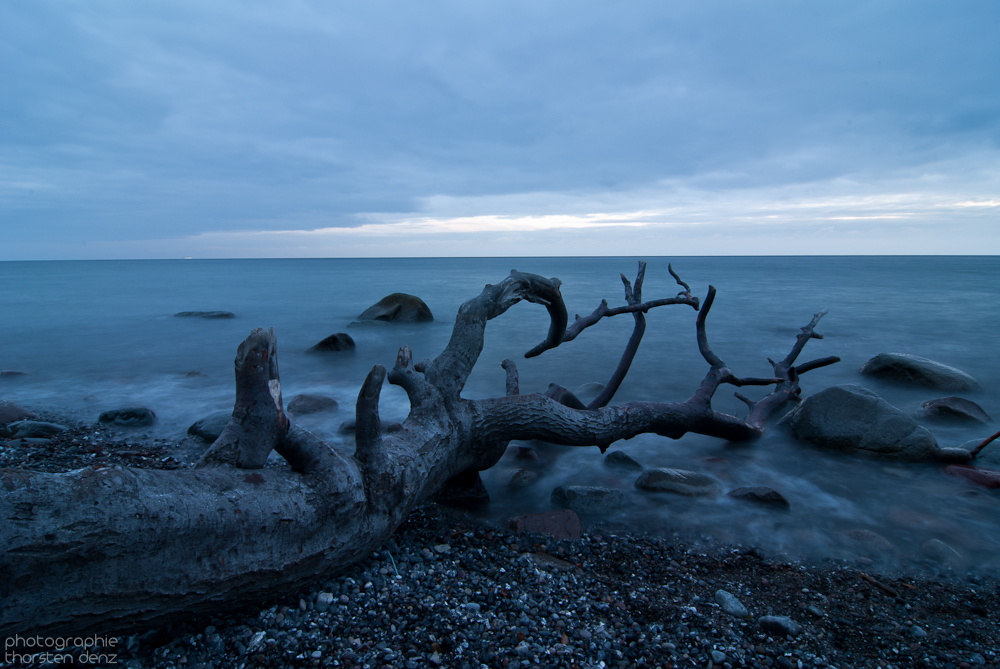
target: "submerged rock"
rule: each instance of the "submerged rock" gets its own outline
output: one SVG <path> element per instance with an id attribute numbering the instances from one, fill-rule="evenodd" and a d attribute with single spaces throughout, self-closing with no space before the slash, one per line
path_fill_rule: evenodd
<path id="1" fill-rule="evenodd" d="M 607 467 L 629 470 L 641 471 L 643 467 L 637 460 L 623 451 L 615 451 L 608 452 L 603 461 Z"/>
<path id="2" fill-rule="evenodd" d="M 35 414 L 12 402 L 4 400 L 0 400 L 0 425 L 3 425 L 25 419 L 32 419 L 36 417 Z"/>
<path id="3" fill-rule="evenodd" d="M 307 350 L 309 352 L 324 352 L 331 351 L 336 352 L 354 350 L 356 345 L 352 337 L 346 333 L 335 333 L 325 338 Z"/>
<path id="4" fill-rule="evenodd" d="M 31 420 L 23 420 L 9 424 L 8 428 L 11 438 L 41 438 L 50 436 L 64 432 L 69 429 L 65 426 L 53 423 Z"/>
<path id="5" fill-rule="evenodd" d="M 953 548 L 940 540 L 931 538 L 925 541 L 921 544 L 921 551 L 926 557 L 943 566 L 959 569 L 964 568 L 966 564 L 965 558 L 957 551 Z"/>
<path id="6" fill-rule="evenodd" d="M 358 321 L 411 322 L 429 322 L 434 320 L 429 307 L 418 297 L 403 293 L 393 293 L 383 298 L 378 302 L 367 309 L 358 316 Z"/>
<path id="7" fill-rule="evenodd" d="M 185 311 L 174 314 L 174 317 L 183 318 L 223 319 L 230 319 L 235 318 L 235 314 L 233 312 L 225 311 Z"/>
<path id="8" fill-rule="evenodd" d="M 975 422 L 986 424 L 993 422 L 991 418 L 976 402 L 955 396 L 950 396 L 927 401 L 922 404 L 925 417 L 938 419 Z"/>
<path id="9" fill-rule="evenodd" d="M 621 490 L 603 487 L 570 485 L 571 486 L 560 486 L 554 489 L 551 495 L 551 502 L 559 507 L 571 509 L 579 513 L 600 514 L 615 510 L 624 506 L 625 498 Z"/>
<path id="10" fill-rule="evenodd" d="M 187 431 L 189 435 L 196 436 L 207 442 L 215 442 L 229 423 L 232 416 L 232 411 L 218 411 L 207 416 L 197 421 L 189 427 Z"/>
<path id="11" fill-rule="evenodd" d="M 314 394 L 300 394 L 293 397 L 287 406 L 287 410 L 295 414 L 308 414 L 326 412 L 333 412 L 339 410 L 339 404 L 335 399 L 327 396 Z"/>
<path id="12" fill-rule="evenodd" d="M 105 411 L 100 414 L 99 421 L 103 423 L 108 423 L 119 426 L 130 427 L 138 427 L 149 426 L 155 423 L 156 419 L 156 414 L 151 409 L 143 407 L 127 407 L 123 408 Z"/>
<path id="13" fill-rule="evenodd" d="M 978 381 L 966 372 L 939 362 L 913 355 L 898 353 L 881 353 L 867 361 L 860 369 L 860 373 L 886 379 L 946 390 L 975 390 L 981 387 Z"/>
<path id="14" fill-rule="evenodd" d="M 915 420 L 865 388 L 852 385 L 843 385 L 828 388 L 804 400 L 783 418 L 780 424 L 785 425 L 795 437 L 823 448 L 912 461 L 923 460 L 936 455 L 938 451 L 937 442 L 927 429 L 917 424 Z"/>
<path id="15" fill-rule="evenodd" d="M 790 508 L 790 504 L 788 500 L 777 491 L 771 488 L 762 486 L 754 486 L 750 487 L 743 487 L 732 490 L 727 493 L 727 496 L 744 501 L 770 507 L 786 509 Z"/>
<path id="16" fill-rule="evenodd" d="M 644 471 L 635 482 L 635 487 L 641 490 L 649 492 L 667 492 L 694 497 L 715 495 L 720 492 L 720 485 L 714 478 L 695 472 L 683 470 L 664 468 L 653 468 Z"/>

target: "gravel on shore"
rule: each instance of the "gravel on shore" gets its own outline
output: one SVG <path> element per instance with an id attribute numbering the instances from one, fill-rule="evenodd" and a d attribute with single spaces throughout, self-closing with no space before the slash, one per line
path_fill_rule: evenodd
<path id="1" fill-rule="evenodd" d="M 795 563 L 745 547 L 688 544 L 671 534 L 629 534 L 592 524 L 576 542 L 522 533 L 428 502 L 417 509 L 383 547 L 358 564 L 301 592 L 280 593 L 259 608 L 121 638 L 113 667 L 187 669 L 277 667 L 719 667 L 952 667 L 1000 667 L 999 587 L 995 578 L 952 572 L 878 575 L 849 562 Z M 44 441 L 7 440 L 0 448 L 0 464 L 52 471 L 107 462 L 173 468 L 187 460 L 178 445 L 90 426 L 73 428 Z M 25 666 L 6 661 L 1 667 Z"/>

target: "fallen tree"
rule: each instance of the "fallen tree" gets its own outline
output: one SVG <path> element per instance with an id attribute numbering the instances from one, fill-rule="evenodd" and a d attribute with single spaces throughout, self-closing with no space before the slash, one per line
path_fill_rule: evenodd
<path id="1" fill-rule="evenodd" d="M 705 324 L 716 294 L 713 286 L 702 304 L 670 269 L 682 291 L 674 297 L 643 302 L 641 292 L 645 268 L 642 262 L 634 285 L 624 278 L 626 305 L 611 309 L 604 301 L 593 313 L 569 323 L 558 280 L 515 271 L 460 307 L 449 344 L 436 359 L 415 363 L 408 347 L 401 348 L 392 370 L 376 364 L 360 389 L 356 409 L 356 453 L 346 456 L 306 430 L 291 425 L 283 410 L 274 331 L 257 329 L 239 346 L 236 358 L 236 401 L 229 425 L 195 468 L 170 471 L 107 467 L 52 474 L 13 469 L 0 470 L 0 509 L 5 520 L 0 531 L 0 634 L 61 635 L 87 633 L 118 635 L 176 620 L 260 602 L 283 592 L 292 592 L 357 561 L 388 539 L 410 511 L 453 477 L 494 466 L 512 439 L 539 439 L 558 444 L 600 447 L 647 432 L 677 439 L 690 431 L 741 442 L 760 436 L 769 416 L 798 395 L 800 374 L 837 361 L 836 357 L 794 364 L 824 312 L 814 315 L 783 360 L 772 363 L 772 377 L 738 377 L 710 347 Z M 606 390 L 587 407 L 559 387 L 546 394 L 520 394 L 516 364 L 505 359 L 507 395 L 483 400 L 462 399 L 462 389 L 482 350 L 486 324 L 522 300 L 545 306 L 551 319 L 546 339 L 526 354 L 529 358 L 567 342 L 605 318 L 630 312 L 636 322 L 633 334 Z M 649 308 L 683 304 L 695 308 L 698 348 L 711 369 L 690 398 L 680 402 L 643 401 L 608 406 L 639 346 Z M 722 384 L 774 386 L 766 396 L 755 402 L 743 397 L 750 411 L 742 418 L 713 410 L 712 397 Z M 379 421 L 379 395 L 385 379 L 406 391 L 411 409 L 401 429 L 384 434 Z M 273 449 L 289 463 L 286 468 L 263 467 Z"/>

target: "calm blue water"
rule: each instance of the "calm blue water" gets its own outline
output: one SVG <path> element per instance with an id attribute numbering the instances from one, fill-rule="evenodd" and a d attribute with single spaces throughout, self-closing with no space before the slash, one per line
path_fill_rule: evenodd
<path id="1" fill-rule="evenodd" d="M 158 412 L 155 436 L 178 438 L 195 419 L 232 405 L 232 362 L 237 346 L 255 326 L 276 327 L 285 402 L 299 392 L 324 393 L 339 399 L 342 411 L 327 418 L 304 417 L 303 423 L 349 450 L 335 428 L 349 417 L 359 386 L 374 363 L 392 366 L 398 346 L 408 343 L 417 359 L 435 357 L 446 344 L 458 306 L 514 269 L 559 277 L 570 313 L 590 313 L 604 297 L 614 306 L 623 302 L 619 272 L 635 278 L 636 258 L 480 259 L 287 260 L 0 262 L 0 369 L 24 371 L 28 376 L 0 379 L 0 398 L 93 421 L 104 408 L 143 404 Z M 700 298 L 713 283 L 719 292 L 708 326 L 713 348 L 741 375 L 769 375 L 768 358 L 783 358 L 800 328 L 822 307 L 830 311 L 818 329 L 826 339 L 810 342 L 801 360 L 837 354 L 844 362 L 804 376 L 805 395 L 841 382 L 865 385 L 905 411 L 916 412 L 921 402 L 946 393 L 876 383 L 857 374 L 859 365 L 881 351 L 899 351 L 929 357 L 973 373 L 986 390 L 964 394 L 994 416 L 1000 415 L 1000 357 L 994 353 L 1000 325 L 1000 259 L 993 257 L 810 257 L 672 258 L 671 262 Z M 774 549 L 849 556 L 856 552 L 841 533 L 853 529 L 875 529 L 898 545 L 900 560 L 919 559 L 919 545 L 926 538 L 941 538 L 979 563 L 997 563 L 1000 546 L 999 494 L 976 490 L 928 465 L 904 465 L 825 455 L 793 442 L 778 428 L 754 446 L 736 448 L 709 438 L 690 436 L 676 442 L 649 436 L 619 445 L 646 465 L 697 469 L 721 478 L 725 486 L 772 485 L 792 500 L 793 511 L 780 517 L 726 501 L 650 500 L 630 491 L 631 481 L 606 472 L 595 449 L 566 449 L 532 490 L 509 495 L 503 485 L 514 464 L 505 461 L 486 476 L 500 514 L 548 508 L 551 488 L 566 483 L 619 485 L 632 495 L 629 517 L 649 527 L 698 532 L 729 540 L 752 540 Z M 469 398 L 504 394 L 503 358 L 519 359 L 522 393 L 543 389 L 552 381 L 570 388 L 608 378 L 632 329 L 629 316 L 603 322 L 570 344 L 528 361 L 521 356 L 547 332 L 546 311 L 523 303 L 489 325 L 486 348 L 465 392 Z M 674 305 L 652 311 L 638 360 L 615 401 L 686 399 L 707 369 L 695 346 L 693 309 Z M 420 295 L 435 313 L 435 323 L 419 326 L 351 326 L 357 315 L 386 294 L 400 291 Z M 650 258 L 643 295 L 648 299 L 677 293 L 664 258 Z M 331 333 L 347 331 L 359 345 L 355 355 L 309 356 L 304 350 Z M 943 446 L 986 436 L 997 428 L 928 425 Z M 383 420 L 402 419 L 408 410 L 404 393 L 388 385 L 383 394 Z M 238 315 L 232 320 L 179 319 L 174 312 L 224 309 Z M 738 414 L 745 408 L 724 389 L 716 407 Z M 190 371 L 204 372 L 208 378 L 187 379 Z"/>

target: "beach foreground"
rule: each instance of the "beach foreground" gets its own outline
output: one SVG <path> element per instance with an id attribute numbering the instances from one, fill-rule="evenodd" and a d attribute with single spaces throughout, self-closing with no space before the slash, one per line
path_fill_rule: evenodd
<path id="1" fill-rule="evenodd" d="M 108 629 L 100 652 L 113 653 L 119 667 L 168 667 L 652 667 L 956 667 L 999 666 L 998 584 L 995 578 L 953 571 L 877 574 L 874 565 L 834 561 L 812 564 L 793 562 L 749 547 L 699 543 L 663 528 L 662 534 L 630 534 L 587 520 L 580 540 L 558 540 L 540 534 L 516 534 L 502 525 L 428 502 L 411 515 L 390 541 L 362 562 L 301 592 L 278 593 L 258 608 L 213 618 L 182 621 L 172 627 L 121 637 Z M 57 471 L 75 467 L 127 463 L 143 466 L 184 467 L 198 448 L 192 443 L 170 442 L 93 426 L 77 426 L 45 444 L 6 444 L 1 465 Z M 23 666 L 33 649 L 12 648 L 9 640 L 4 666 Z M 42 667 L 37 657 L 26 664 Z"/>

